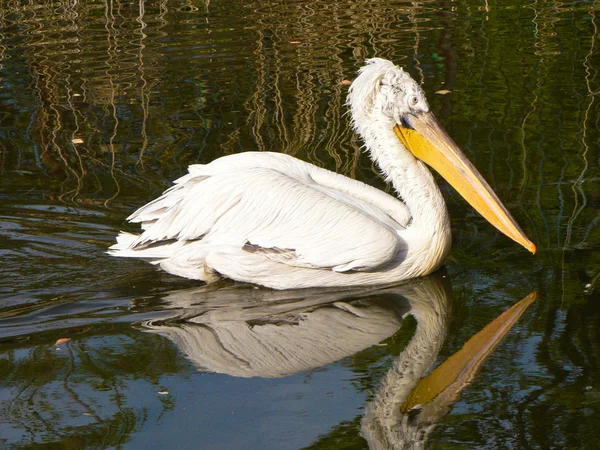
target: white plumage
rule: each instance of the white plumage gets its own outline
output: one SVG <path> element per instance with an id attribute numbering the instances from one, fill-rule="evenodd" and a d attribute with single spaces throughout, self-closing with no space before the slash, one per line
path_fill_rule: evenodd
<path id="1" fill-rule="evenodd" d="M 206 165 L 195 165 L 160 197 L 139 209 L 127 219 L 131 222 L 140 222 L 143 230 L 141 234 L 121 233 L 109 251 L 111 255 L 144 259 L 175 275 L 210 282 L 223 277 L 279 289 L 330 286 L 366 285 L 393 282 L 430 273 L 439 267 L 449 250 L 451 237 L 448 217 L 443 199 L 430 172 L 397 137 L 394 127 L 410 125 L 421 116 L 432 118 L 423 91 L 403 70 L 382 59 L 372 59 L 360 71 L 350 90 L 348 98 L 355 128 L 363 138 L 368 149 L 404 202 L 372 187 L 284 154 L 249 152 L 222 157 Z"/>

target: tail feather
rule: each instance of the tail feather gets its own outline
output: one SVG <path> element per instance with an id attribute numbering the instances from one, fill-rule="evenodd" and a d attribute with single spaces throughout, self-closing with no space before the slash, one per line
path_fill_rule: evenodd
<path id="1" fill-rule="evenodd" d="M 117 243 L 111 246 L 109 250 L 112 252 L 123 250 L 129 248 L 133 242 L 137 239 L 139 235 L 131 233 L 121 231 L 117 237 L 116 236 Z"/>
<path id="2" fill-rule="evenodd" d="M 117 243 L 111 246 L 107 252 L 110 256 L 125 257 L 132 257 L 142 259 L 152 263 L 157 263 L 164 259 L 172 257 L 183 244 L 182 242 L 174 241 L 155 246 L 137 247 L 134 244 L 140 235 L 126 232 L 121 232 L 117 237 Z"/>

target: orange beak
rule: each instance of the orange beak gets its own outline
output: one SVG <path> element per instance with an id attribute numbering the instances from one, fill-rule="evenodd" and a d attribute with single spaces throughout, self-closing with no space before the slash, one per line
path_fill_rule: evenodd
<path id="1" fill-rule="evenodd" d="M 535 254 L 536 250 L 535 244 L 529 240 L 509 213 L 488 184 L 437 121 L 432 113 L 428 112 L 417 115 L 411 115 L 406 119 L 410 128 L 398 125 L 394 127 L 395 133 L 403 144 L 413 155 L 433 168 L 451 184 L 467 202 L 500 231 Z"/>

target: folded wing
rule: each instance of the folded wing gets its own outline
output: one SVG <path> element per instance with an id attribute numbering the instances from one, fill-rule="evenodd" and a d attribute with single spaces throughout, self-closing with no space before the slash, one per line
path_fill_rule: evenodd
<path id="1" fill-rule="evenodd" d="M 207 165 L 191 166 L 188 174 L 181 178 L 159 198 L 136 211 L 127 220 L 141 223 L 143 231 L 140 235 L 122 233 L 117 244 L 111 248 L 111 253 L 120 256 L 140 257 L 165 267 L 173 264 L 162 264 L 167 260 L 179 260 L 188 265 L 205 266 L 208 254 L 225 249 L 230 252 L 234 249 L 278 263 L 296 267 L 327 269 L 339 272 L 354 270 L 368 271 L 386 264 L 395 258 L 402 244 L 397 233 L 410 219 L 404 205 L 396 199 L 367 185 L 281 154 L 263 153 L 244 153 L 218 159 Z M 201 276 L 189 277 L 205 279 Z"/>

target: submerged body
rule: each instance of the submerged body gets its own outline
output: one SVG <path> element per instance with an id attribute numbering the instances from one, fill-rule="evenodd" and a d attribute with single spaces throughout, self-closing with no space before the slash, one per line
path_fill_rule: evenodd
<path id="1" fill-rule="evenodd" d="M 388 61 L 376 59 L 368 62 L 350 88 L 349 99 L 354 125 L 370 152 L 403 201 L 362 183 L 283 154 L 263 152 L 250 152 L 222 157 L 206 165 L 195 165 L 159 198 L 139 209 L 127 220 L 141 223 L 143 231 L 140 235 L 121 233 L 109 252 L 116 256 L 137 257 L 158 265 L 167 272 L 183 277 L 211 282 L 223 277 L 279 289 L 325 286 L 344 286 L 388 283 L 429 274 L 439 267 L 449 252 L 451 240 L 450 225 L 444 201 L 431 174 L 422 160 L 439 170 L 475 208 L 507 235 L 535 252 L 535 247 L 524 235 L 487 185 L 433 118 L 421 89 L 410 76 Z M 429 155 L 430 147 L 442 155 Z"/>

